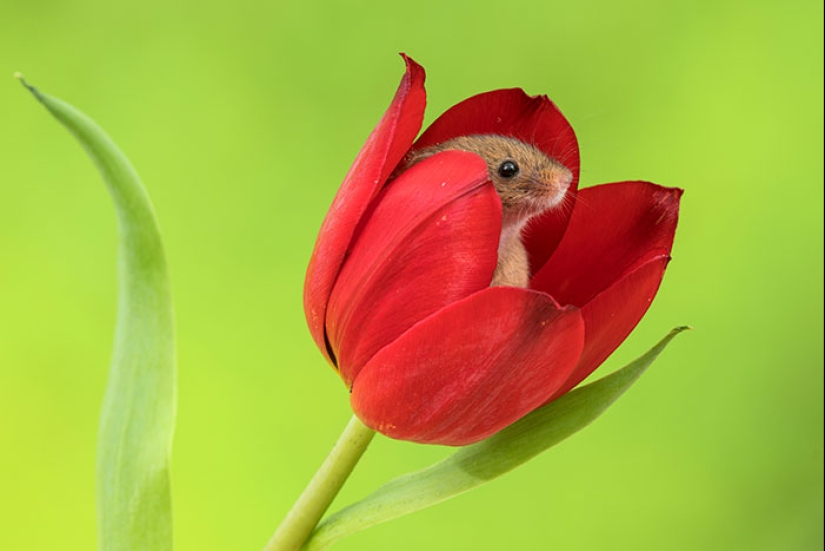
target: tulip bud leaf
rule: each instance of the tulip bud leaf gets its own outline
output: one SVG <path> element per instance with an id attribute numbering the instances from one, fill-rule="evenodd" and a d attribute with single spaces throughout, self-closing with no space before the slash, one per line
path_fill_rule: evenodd
<path id="1" fill-rule="evenodd" d="M 95 122 L 69 104 L 41 92 L 16 75 L 44 107 L 74 135 L 97 166 L 113 199 L 119 227 L 118 305 L 113 355 L 102 407 L 98 436 L 97 471 L 98 544 L 101 551 L 142 550 L 160 551 L 172 549 L 172 527 L 169 467 L 175 415 L 175 361 L 173 307 L 164 253 L 151 202 L 134 168 L 115 144 Z"/>
<path id="2" fill-rule="evenodd" d="M 587 426 L 598 417 L 631 386 L 677 334 L 688 328 L 680 327 L 673 330 L 647 353 L 623 368 L 594 382 L 578 388 L 526 416 L 488 439 L 460 449 L 444 460 L 420 471 L 404 475 L 389 482 L 362 500 L 341 510 L 320 523 L 303 549 L 313 551 L 324 549 L 336 541 L 359 531 L 425 508 L 475 488 L 517 467 Z"/>

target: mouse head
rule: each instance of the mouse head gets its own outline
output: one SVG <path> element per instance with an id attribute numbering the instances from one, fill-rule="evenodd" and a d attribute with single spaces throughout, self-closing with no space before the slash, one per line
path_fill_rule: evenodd
<path id="1" fill-rule="evenodd" d="M 487 164 L 491 180 L 501 199 L 505 214 L 514 215 L 518 218 L 527 219 L 549 209 L 561 204 L 573 178 L 571 171 L 532 145 L 513 138 L 492 134 L 463 136 L 414 152 L 410 160 L 412 164 L 441 151 L 450 150 L 460 150 L 475 153 L 484 159 Z"/>

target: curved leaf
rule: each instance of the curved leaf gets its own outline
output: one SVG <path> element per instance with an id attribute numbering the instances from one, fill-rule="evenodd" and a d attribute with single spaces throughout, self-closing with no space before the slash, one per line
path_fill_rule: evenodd
<path id="1" fill-rule="evenodd" d="M 513 469 L 590 424 L 631 386 L 677 334 L 688 328 L 680 327 L 673 330 L 648 352 L 622 369 L 567 394 L 530 414 L 486 440 L 460 449 L 448 458 L 426 469 L 394 479 L 360 501 L 336 513 L 319 524 L 304 549 L 308 551 L 320 550 L 340 539 L 367 528 L 422 509 L 453 497 L 485 483 Z"/>
<path id="2" fill-rule="evenodd" d="M 113 356 L 101 413 L 97 455 L 97 500 L 99 527 L 99 548 L 104 551 L 167 550 L 172 549 L 172 535 L 169 467 L 175 415 L 175 356 L 172 300 L 161 239 L 149 198 L 134 168 L 110 138 L 92 120 L 69 104 L 40 92 L 17 75 L 38 100 L 75 136 L 99 169 L 113 199 L 119 224 L 119 297 Z"/>

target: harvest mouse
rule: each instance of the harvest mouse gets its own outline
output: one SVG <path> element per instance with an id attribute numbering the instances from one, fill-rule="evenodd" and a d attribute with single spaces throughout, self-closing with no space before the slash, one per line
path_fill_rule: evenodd
<path id="1" fill-rule="evenodd" d="M 521 239 L 521 232 L 531 218 L 561 204 L 572 181 L 571 171 L 535 147 L 514 138 L 491 134 L 462 136 L 431 146 L 410 152 L 405 160 L 405 167 L 409 167 L 433 155 L 446 150 L 460 150 L 475 153 L 487 162 L 490 178 L 502 202 L 502 228 L 498 251 L 498 261 L 491 286 L 528 287 L 530 277 L 528 255 Z"/>

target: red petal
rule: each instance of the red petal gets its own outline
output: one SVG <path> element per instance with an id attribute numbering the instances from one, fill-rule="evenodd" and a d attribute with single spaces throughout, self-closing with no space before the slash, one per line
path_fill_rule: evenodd
<path id="1" fill-rule="evenodd" d="M 417 322 L 452 303 L 489 286 L 496 264 L 501 221 L 501 203 L 489 179 L 487 166 L 478 155 L 459 151 L 447 151 L 415 165 L 389 184 L 378 200 L 341 271 L 330 298 L 327 320 L 328 337 L 342 376 L 348 385 L 354 380 L 365 363 L 380 349 L 397 338 Z"/>
<path id="2" fill-rule="evenodd" d="M 561 304 L 570 304 L 582 307 L 592 299 L 646 259 L 670 254 L 678 217 L 679 201 L 683 190 L 667 188 L 646 182 L 623 182 L 592 187 L 580 191 L 578 200 L 564 237 L 548 261 L 533 277 L 530 287 L 550 294 Z"/>
<path id="3" fill-rule="evenodd" d="M 532 273 L 536 272 L 540 267 L 544 265 L 558 246 L 567 230 L 571 215 L 577 200 L 577 194 L 568 192 L 563 202 L 558 208 L 554 208 L 531 220 L 522 233 L 522 239 L 529 256 L 529 265 Z"/>
<path id="4" fill-rule="evenodd" d="M 486 289 L 448 307 L 412 328 L 397 340 L 377 353 L 356 378 L 351 397 L 352 408 L 365 424 L 391 437 L 419 442 L 452 445 L 465 445 L 484 439 L 514 422 L 542 404 L 569 376 L 581 353 L 584 327 L 580 314 L 575 308 L 560 309 L 548 295 L 518 288 L 498 287 Z"/>
<path id="5" fill-rule="evenodd" d="M 644 315 L 656 294 L 669 260 L 669 256 L 661 256 L 642 264 L 587 303 L 581 310 L 585 326 L 585 346 L 578 364 L 572 375 L 550 400 L 557 398 L 576 386 L 596 369 L 627 337 Z"/>
<path id="6" fill-rule="evenodd" d="M 577 185 L 579 174 L 579 151 L 575 133 L 556 105 L 545 96 L 528 96 L 522 89 L 504 89 L 482 93 L 467 99 L 449 109 L 434 122 L 414 144 L 415 149 L 432 145 L 460 136 L 476 134 L 498 134 L 513 137 L 534 145 L 566 166 L 573 174 L 572 190 Z"/>
<path id="7" fill-rule="evenodd" d="M 545 96 L 528 96 L 522 89 L 503 89 L 476 95 L 452 107 L 443 114 L 421 135 L 412 148 L 416 149 L 439 143 L 458 136 L 477 134 L 498 134 L 513 137 L 534 145 L 566 166 L 574 175 L 567 198 L 561 208 L 553 209 L 541 218 L 541 232 L 528 231 L 525 235 L 525 243 L 530 254 L 530 266 L 542 266 L 562 238 L 575 202 L 580 170 L 580 161 L 577 139 L 572 128 L 555 104 Z"/>
<path id="8" fill-rule="evenodd" d="M 310 331 L 318 347 L 330 358 L 327 351 L 324 328 L 328 298 L 360 219 L 399 161 L 403 158 L 421 127 L 426 100 L 424 85 L 425 76 L 424 69 L 408 57 L 403 56 L 406 63 L 406 71 L 390 106 L 364 145 L 341 186 L 330 208 L 319 233 L 306 275 L 304 293 L 304 308 Z"/>

